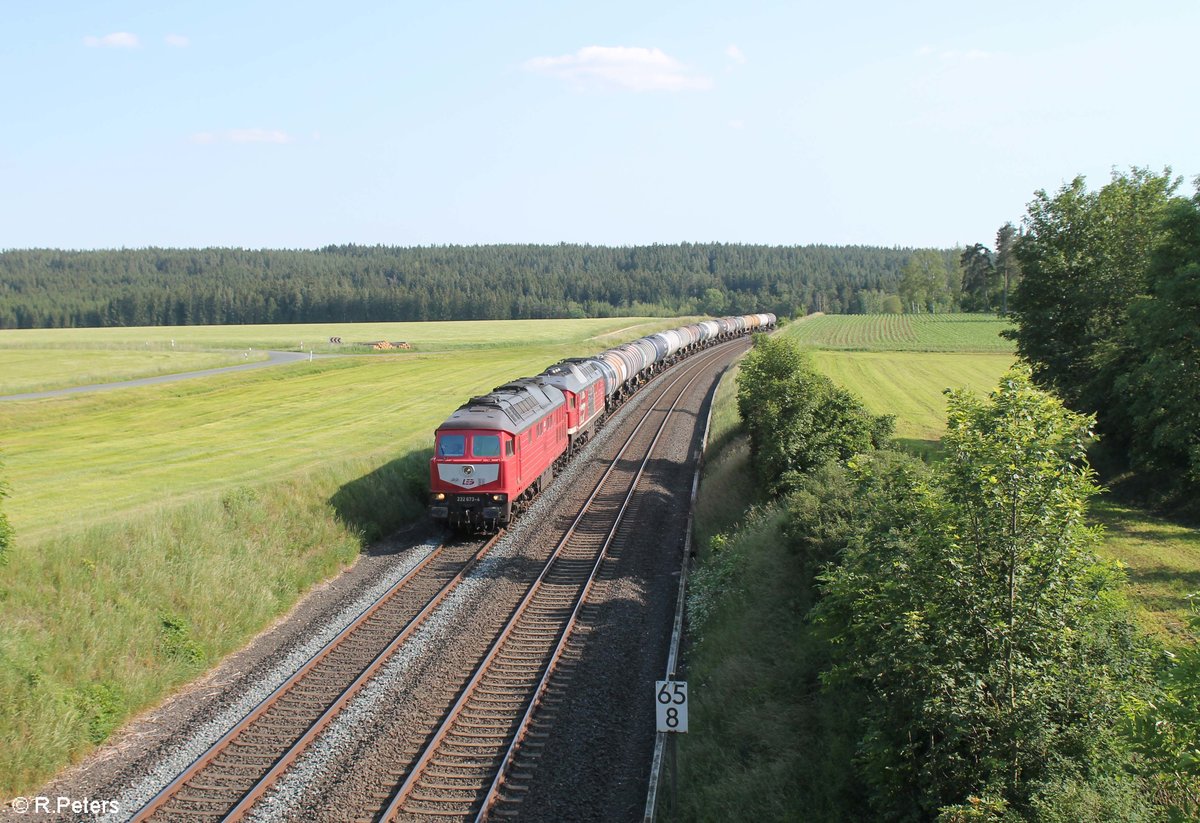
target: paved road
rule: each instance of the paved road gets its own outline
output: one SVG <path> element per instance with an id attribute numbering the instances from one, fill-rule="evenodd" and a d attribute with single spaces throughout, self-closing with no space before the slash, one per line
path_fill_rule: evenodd
<path id="1" fill-rule="evenodd" d="M 190 372 L 180 373 L 109 383 L 79 386 L 47 391 L 0 396 L 0 401 L 10 401 L 53 397 L 73 394 L 105 391 L 206 377 L 227 373 L 250 370 L 310 359 L 310 354 L 297 352 L 269 351 L 269 359 L 240 365 Z"/>

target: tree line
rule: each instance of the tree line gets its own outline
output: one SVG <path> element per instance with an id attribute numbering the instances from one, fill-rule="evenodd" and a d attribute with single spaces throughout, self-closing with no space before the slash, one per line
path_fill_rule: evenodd
<path id="1" fill-rule="evenodd" d="M 399 247 L 342 245 L 313 250 L 157 249 L 87 251 L 11 250 L 0 253 L 0 328 L 444 320 L 772 312 L 785 317 L 817 311 L 836 313 L 864 310 L 862 295 L 894 294 L 914 250 L 902 248 L 693 244 L 617 247 L 564 244 L 554 246 L 522 245 Z M 956 253 L 943 251 L 934 254 L 949 260 Z"/>

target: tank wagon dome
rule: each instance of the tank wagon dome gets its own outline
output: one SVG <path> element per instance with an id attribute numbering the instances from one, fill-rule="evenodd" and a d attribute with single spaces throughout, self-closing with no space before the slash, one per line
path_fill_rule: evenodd
<path id="1" fill-rule="evenodd" d="M 612 363 L 601 355 L 591 358 L 571 358 L 561 362 L 583 367 L 589 367 L 595 370 L 605 378 L 606 396 L 615 393 L 625 378 Z"/>
<path id="2" fill-rule="evenodd" d="M 552 410 L 565 404 L 565 398 L 561 390 L 540 378 L 522 378 L 498 387 L 488 394 L 472 398 L 453 413 L 439 428 L 444 429 L 497 429 L 513 434 L 520 433 Z"/>

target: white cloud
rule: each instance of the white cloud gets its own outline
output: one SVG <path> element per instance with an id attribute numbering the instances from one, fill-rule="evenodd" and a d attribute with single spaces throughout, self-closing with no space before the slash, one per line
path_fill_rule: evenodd
<path id="1" fill-rule="evenodd" d="M 726 55 L 737 63 L 742 64 L 746 63 L 747 61 L 745 56 L 737 45 L 731 44 L 726 48 L 725 53 Z"/>
<path id="2" fill-rule="evenodd" d="M 176 34 L 168 34 L 163 38 L 167 45 L 178 48 L 185 48 L 190 45 L 190 41 L 187 36 Z"/>
<path id="3" fill-rule="evenodd" d="M 284 144 L 293 142 L 293 138 L 284 131 L 258 128 L 251 129 L 237 129 L 215 132 L 201 132 L 191 135 L 192 142 L 200 144 L 228 143 L 241 144 L 257 143 L 278 144 Z"/>
<path id="4" fill-rule="evenodd" d="M 122 48 L 135 48 L 139 46 L 139 38 L 134 34 L 127 32 L 114 32 L 98 37 L 90 35 L 83 38 L 84 44 L 89 47 Z"/>
<path id="5" fill-rule="evenodd" d="M 667 91 L 672 92 L 710 89 L 712 84 L 709 78 L 695 72 L 657 48 L 588 46 L 571 55 L 532 58 L 523 64 L 526 70 L 557 76 L 565 80 L 576 89 L 594 88 L 633 91 Z"/>

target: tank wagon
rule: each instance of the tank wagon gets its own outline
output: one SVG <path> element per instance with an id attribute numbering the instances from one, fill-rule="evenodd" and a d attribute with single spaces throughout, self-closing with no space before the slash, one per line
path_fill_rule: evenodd
<path id="1" fill-rule="evenodd" d="M 608 414 L 656 374 L 682 358 L 711 345 L 753 332 L 775 328 L 775 314 L 757 314 L 708 320 L 650 335 L 585 358 L 570 358 L 553 365 L 535 377 L 517 379 L 463 404 L 435 432 L 435 452 L 430 464 L 430 517 L 463 531 L 493 531 L 510 523 L 601 427 Z"/>

